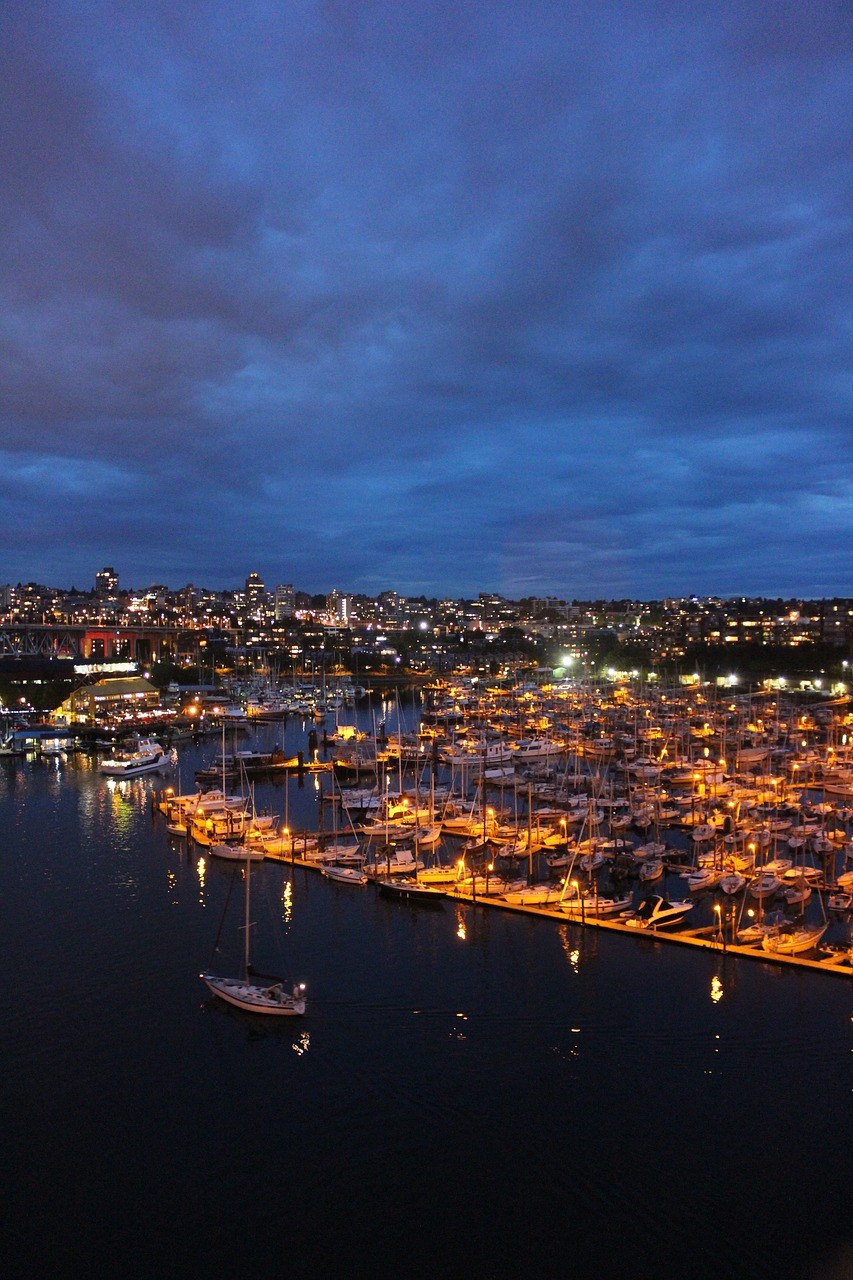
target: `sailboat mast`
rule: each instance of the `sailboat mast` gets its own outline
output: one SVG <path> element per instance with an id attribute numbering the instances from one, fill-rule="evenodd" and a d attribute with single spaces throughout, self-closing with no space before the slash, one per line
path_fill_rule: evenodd
<path id="1" fill-rule="evenodd" d="M 249 853 L 249 846 L 246 845 L 246 866 L 245 870 L 246 884 L 245 888 L 244 957 L 244 980 L 248 982 L 249 972 L 250 942 L 250 869 L 251 859 Z"/>

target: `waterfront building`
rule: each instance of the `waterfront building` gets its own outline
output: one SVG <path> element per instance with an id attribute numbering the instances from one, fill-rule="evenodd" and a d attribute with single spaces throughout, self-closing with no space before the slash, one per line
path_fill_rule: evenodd
<path id="1" fill-rule="evenodd" d="M 142 676 L 107 678 L 82 686 L 74 691 L 52 714 L 51 718 L 54 722 L 66 724 L 96 724 L 121 717 L 146 715 L 160 709 L 160 694 L 156 687 Z"/>

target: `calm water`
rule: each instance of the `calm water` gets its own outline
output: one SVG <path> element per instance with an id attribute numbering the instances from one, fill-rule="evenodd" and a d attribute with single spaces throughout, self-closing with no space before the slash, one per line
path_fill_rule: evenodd
<path id="1" fill-rule="evenodd" d="M 170 841 L 150 802 L 157 775 L 116 784 L 101 778 L 85 755 L 66 762 L 3 762 L 0 768 L 0 870 L 4 1193 L 2 1199 L 4 1275 L 506 1276 L 543 1274 L 579 1277 L 850 1277 L 853 1273 L 851 1116 L 853 983 L 480 909 L 417 910 L 300 870 L 266 863 L 251 870 L 255 959 L 308 983 L 309 1015 L 274 1027 L 211 1003 L 197 975 L 209 962 L 233 873 Z M 317 825 L 315 784 L 258 787 L 257 798 L 300 827 Z M 223 932 L 221 971 L 239 960 L 239 885 Z M 180 750 L 183 790 L 216 743 Z M 306 745 L 303 725 L 290 724 L 286 749 Z"/>

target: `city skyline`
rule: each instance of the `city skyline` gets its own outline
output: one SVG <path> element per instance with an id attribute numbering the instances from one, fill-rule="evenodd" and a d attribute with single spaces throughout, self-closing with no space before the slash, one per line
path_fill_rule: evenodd
<path id="1" fill-rule="evenodd" d="M 845 598 L 853 591 L 853 485 L 849 395 L 851 15 L 842 4 L 724 4 L 704 14 L 670 2 L 581 5 L 372 4 L 206 5 L 200 15 L 157 3 L 104 13 L 96 4 L 9 1 L 0 15 L 0 152 L 5 176 L 0 280 L 4 377 L 0 395 L 0 579 L 89 588 L 99 567 L 115 563 L 124 583 L 240 589 L 248 572 L 318 593 L 539 597 L 652 600 L 679 596 Z"/>

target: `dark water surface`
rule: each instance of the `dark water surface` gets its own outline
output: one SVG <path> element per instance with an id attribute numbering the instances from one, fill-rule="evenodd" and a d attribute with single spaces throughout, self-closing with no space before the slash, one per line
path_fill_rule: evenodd
<path id="1" fill-rule="evenodd" d="M 199 862 L 201 850 L 170 842 L 150 799 L 165 780 L 156 775 L 115 783 L 98 776 L 94 762 L 79 754 L 66 762 L 4 761 L 0 767 L 0 1047 L 2 1051 L 3 1276 L 398 1276 L 745 1277 L 849 1277 L 853 1275 L 852 1114 L 853 986 L 849 981 L 448 903 L 442 912 L 423 911 L 274 862 L 252 868 L 254 958 L 308 984 L 308 1015 L 271 1026 L 208 999 L 198 972 L 208 965 L 233 875 L 229 866 Z M 294 827 L 317 825 L 316 784 L 288 783 L 287 816 Z M 217 964 L 226 973 L 240 962 L 238 882 Z M 179 751 L 183 790 L 216 747 L 210 743 Z M 285 784 L 258 787 L 257 801 L 285 814 Z M 285 746 L 304 746 L 304 727 L 290 725 Z"/>

